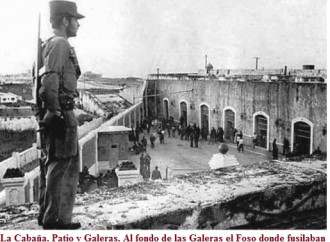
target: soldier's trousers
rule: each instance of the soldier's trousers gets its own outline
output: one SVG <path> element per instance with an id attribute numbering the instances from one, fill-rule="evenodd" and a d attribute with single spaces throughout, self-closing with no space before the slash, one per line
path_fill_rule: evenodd
<path id="1" fill-rule="evenodd" d="M 79 177 L 79 161 L 78 156 L 79 155 L 68 158 L 62 159 L 54 159 L 47 164 L 46 181 L 46 186 L 44 202 L 44 209 L 43 224 L 49 224 L 47 225 L 58 224 L 70 224 L 73 210 Z"/>

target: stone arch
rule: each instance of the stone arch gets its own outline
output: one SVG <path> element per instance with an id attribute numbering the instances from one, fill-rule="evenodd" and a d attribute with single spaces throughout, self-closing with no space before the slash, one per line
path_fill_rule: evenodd
<path id="1" fill-rule="evenodd" d="M 313 150 L 313 131 L 314 125 L 311 121 L 307 119 L 302 117 L 298 117 L 298 118 L 293 119 L 291 125 L 291 152 L 293 151 L 296 144 L 299 145 L 300 142 L 308 141 L 310 143 L 307 146 L 309 149 L 306 153 L 310 154 Z M 306 135 L 308 131 L 309 131 L 309 137 L 307 136 Z M 308 129 L 307 125 L 308 127 L 309 125 L 309 130 Z M 304 143 L 303 146 L 306 146 Z M 304 149 L 304 147 L 300 148 Z"/>
<path id="2" fill-rule="evenodd" d="M 185 100 L 180 100 L 179 103 L 179 119 L 181 122 L 181 116 L 183 116 L 185 120 L 184 121 L 184 125 L 188 125 L 188 111 L 189 113 L 188 102 Z"/>
<path id="3" fill-rule="evenodd" d="M 200 129 L 207 125 L 207 129 L 210 131 L 211 130 L 210 123 L 210 105 L 204 102 L 201 102 L 199 106 L 199 125 Z M 201 109 L 204 108 L 204 110 Z M 207 110 L 205 109 L 206 107 L 207 109 Z"/>
<path id="4" fill-rule="evenodd" d="M 256 132 L 258 136 L 257 146 L 264 148 L 267 150 L 269 150 L 269 144 L 270 136 L 269 138 L 270 131 L 269 126 L 270 128 L 270 119 L 269 115 L 262 111 L 258 111 L 253 114 L 253 134 Z"/>
<path id="5" fill-rule="evenodd" d="M 226 139 L 230 138 L 230 131 L 231 127 L 237 128 L 237 120 L 236 111 L 233 107 L 229 106 L 226 106 L 223 110 L 223 116 L 222 114 L 223 120 L 223 125 L 224 135 Z"/>
<path id="6" fill-rule="evenodd" d="M 169 105 L 170 103 L 168 98 L 163 98 L 163 114 L 166 119 L 169 119 L 170 116 L 169 111 Z"/>

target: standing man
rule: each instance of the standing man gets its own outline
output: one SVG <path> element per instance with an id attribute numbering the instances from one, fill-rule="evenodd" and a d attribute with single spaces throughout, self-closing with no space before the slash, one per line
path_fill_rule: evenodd
<path id="1" fill-rule="evenodd" d="M 201 131 L 201 135 L 203 140 L 207 141 L 207 137 L 209 132 L 207 128 L 206 127 L 202 127 Z"/>
<path id="2" fill-rule="evenodd" d="M 144 159 L 145 172 L 143 176 L 144 180 L 145 181 L 149 181 L 150 177 L 150 172 L 151 174 L 150 169 L 151 158 L 150 156 L 147 152 Z"/>
<path id="3" fill-rule="evenodd" d="M 252 137 L 252 146 L 254 149 L 257 143 L 257 135 L 255 131 Z"/>
<path id="4" fill-rule="evenodd" d="M 189 138 L 190 140 L 190 147 L 193 148 L 193 144 L 195 137 L 195 133 L 194 129 L 192 130 L 191 130 Z"/>
<path id="5" fill-rule="evenodd" d="M 222 143 L 224 142 L 223 138 L 224 132 L 223 128 L 221 126 L 219 129 L 219 142 Z"/>
<path id="6" fill-rule="evenodd" d="M 198 143 L 200 135 L 200 130 L 199 126 L 197 126 L 194 131 L 194 136 L 195 148 L 198 148 Z"/>
<path id="7" fill-rule="evenodd" d="M 212 127 L 210 134 L 210 139 L 208 144 L 212 144 L 212 146 L 215 142 L 216 136 L 216 131 L 214 127 Z"/>
<path id="8" fill-rule="evenodd" d="M 289 153 L 290 149 L 290 144 L 288 139 L 286 138 L 284 138 L 283 143 L 283 156 L 287 155 Z"/>
<path id="9" fill-rule="evenodd" d="M 273 160 L 277 160 L 278 158 L 278 148 L 276 143 L 276 139 L 274 139 L 273 142 Z"/>
<path id="10" fill-rule="evenodd" d="M 145 164 L 145 161 L 144 152 L 141 152 L 140 159 L 140 174 L 143 176 L 145 172 L 145 166 L 144 168 Z"/>
<path id="11" fill-rule="evenodd" d="M 151 179 L 153 180 L 162 179 L 160 171 L 158 169 L 158 165 L 157 167 L 156 165 L 155 170 L 153 170 Z"/>
<path id="12" fill-rule="evenodd" d="M 144 152 L 147 152 L 147 141 L 145 137 L 143 135 L 143 138 L 141 140 L 142 145 L 143 145 Z"/>
<path id="13" fill-rule="evenodd" d="M 154 143 L 156 139 L 156 136 L 152 133 L 151 132 L 150 137 L 151 149 L 154 149 L 155 147 Z"/>
<path id="14" fill-rule="evenodd" d="M 239 136 L 238 137 L 239 141 L 238 139 L 238 152 L 242 151 L 244 154 L 244 142 L 243 137 Z"/>
<path id="15" fill-rule="evenodd" d="M 78 122 L 74 114 L 74 100 L 77 96 L 77 80 L 81 73 L 76 55 L 74 49 L 69 45 L 68 38 L 76 36 L 79 25 L 78 20 L 85 17 L 77 12 L 77 7 L 75 3 L 66 1 L 50 1 L 50 21 L 55 34 L 44 43 L 42 50 L 42 59 L 44 66 L 44 71 L 40 73 L 42 77 L 39 94 L 43 102 L 46 113 L 44 119 L 40 122 L 45 128 L 45 137 L 47 158 L 45 168 L 46 178 L 46 184 L 45 191 L 40 191 L 40 194 L 44 194 L 40 201 L 40 210 L 38 220 L 39 224 L 45 229 L 77 229 L 81 227 L 80 223 L 75 223 L 71 222 L 79 176 L 78 138 L 77 131 Z"/>

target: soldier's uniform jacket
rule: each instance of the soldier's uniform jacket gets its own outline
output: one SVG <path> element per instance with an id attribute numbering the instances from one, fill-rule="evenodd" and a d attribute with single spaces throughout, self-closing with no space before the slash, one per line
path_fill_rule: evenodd
<path id="1" fill-rule="evenodd" d="M 65 158 L 73 156 L 77 154 L 77 144 L 78 140 L 77 135 L 77 130 L 78 122 L 74 114 L 73 108 L 74 104 L 74 98 L 78 96 L 77 89 L 77 80 L 80 74 L 80 71 L 74 50 L 70 45 L 68 41 L 60 32 L 55 30 L 53 37 L 46 41 L 42 51 L 42 58 L 44 66 L 41 82 L 41 87 L 39 93 L 41 98 L 45 105 L 45 109 L 61 111 L 65 125 L 54 128 L 50 127 L 50 132 L 46 138 L 46 147 L 49 152 L 49 155 L 59 158 Z M 60 136 L 55 134 L 62 133 L 64 134 Z"/>

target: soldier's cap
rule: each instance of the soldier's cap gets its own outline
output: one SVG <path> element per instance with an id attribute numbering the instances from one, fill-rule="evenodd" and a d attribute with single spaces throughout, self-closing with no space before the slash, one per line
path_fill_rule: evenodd
<path id="1" fill-rule="evenodd" d="M 64 1 L 56 0 L 55 1 L 51 1 L 49 2 L 50 12 L 50 16 L 55 16 L 59 14 L 67 14 L 78 19 L 84 18 L 85 16 L 77 12 L 77 7 L 76 3 L 68 1 Z"/>

